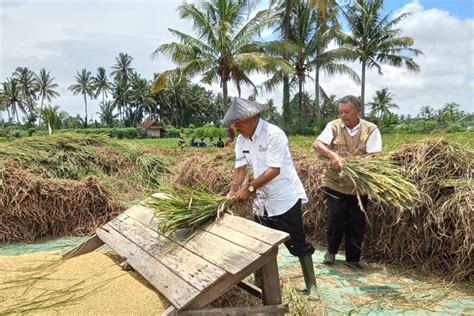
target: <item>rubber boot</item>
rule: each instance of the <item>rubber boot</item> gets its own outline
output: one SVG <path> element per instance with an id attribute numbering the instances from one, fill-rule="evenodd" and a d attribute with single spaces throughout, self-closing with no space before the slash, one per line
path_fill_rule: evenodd
<path id="1" fill-rule="evenodd" d="M 319 292 L 318 290 L 314 272 L 313 261 L 311 256 L 302 256 L 304 257 L 299 257 L 299 260 L 301 265 L 308 294 L 310 300 L 319 300 L 320 298 Z"/>

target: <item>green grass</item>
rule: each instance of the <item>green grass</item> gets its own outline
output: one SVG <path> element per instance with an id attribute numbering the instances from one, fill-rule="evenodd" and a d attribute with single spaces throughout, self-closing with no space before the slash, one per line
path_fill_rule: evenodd
<path id="1" fill-rule="evenodd" d="M 383 134 L 382 137 L 383 147 L 384 153 L 395 149 L 399 147 L 404 143 L 409 141 L 413 141 L 434 138 L 445 138 L 452 141 L 465 145 L 474 151 L 474 134 L 470 133 L 438 133 L 436 134 Z M 306 136 L 291 136 L 289 139 L 289 144 L 291 149 L 306 149 L 311 150 L 311 146 L 314 141 L 316 137 Z"/>
<path id="2" fill-rule="evenodd" d="M 383 150 L 386 152 L 396 149 L 406 142 L 434 138 L 445 138 L 449 140 L 454 141 L 467 146 L 474 151 L 474 134 L 470 133 L 437 133 L 435 134 L 382 134 L 383 142 Z M 128 139 L 120 140 L 119 142 L 147 145 L 152 145 L 165 148 L 177 148 L 178 138 L 163 138 L 161 139 Z M 290 148 L 294 150 L 299 149 L 303 149 L 312 150 L 311 147 L 316 137 L 308 136 L 289 136 L 289 142 Z M 188 144 L 190 139 L 186 138 L 186 144 Z"/>
<path id="3" fill-rule="evenodd" d="M 397 148 L 404 143 L 408 141 L 420 140 L 430 138 L 437 138 L 442 137 L 459 143 L 467 146 L 474 151 L 474 134 L 470 133 L 439 133 L 435 134 L 382 134 L 383 142 L 383 147 L 385 152 L 390 151 Z M 123 143 L 146 145 L 150 145 L 165 148 L 177 148 L 177 138 L 163 138 L 159 139 L 126 139 L 118 140 L 118 142 Z M 304 149 L 311 150 L 311 146 L 317 136 L 290 136 L 289 141 L 291 149 Z M 0 137 L 0 144 L 9 142 L 8 138 Z M 190 139 L 186 137 L 186 145 L 188 144 Z"/>
<path id="4" fill-rule="evenodd" d="M 152 145 L 165 148 L 177 148 L 178 140 L 178 138 L 156 138 L 152 139 L 126 139 L 118 140 L 118 142 L 123 143 L 135 144 L 146 145 Z M 189 139 L 188 142 L 189 144 Z"/>

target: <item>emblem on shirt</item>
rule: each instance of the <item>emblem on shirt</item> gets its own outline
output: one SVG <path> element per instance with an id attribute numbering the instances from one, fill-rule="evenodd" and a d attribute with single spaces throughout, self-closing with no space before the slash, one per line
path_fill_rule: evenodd
<path id="1" fill-rule="evenodd" d="M 266 152 L 267 151 L 267 147 L 263 147 L 262 145 L 259 145 L 259 152 Z"/>

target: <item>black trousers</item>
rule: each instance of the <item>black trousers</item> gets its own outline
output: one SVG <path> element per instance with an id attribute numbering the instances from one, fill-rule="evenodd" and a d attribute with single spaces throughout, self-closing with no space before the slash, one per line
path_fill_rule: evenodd
<path id="1" fill-rule="evenodd" d="M 292 255 L 300 257 L 303 256 L 311 256 L 315 250 L 311 243 L 306 241 L 304 231 L 301 210 L 302 203 L 300 198 L 294 206 L 293 206 L 286 212 L 280 215 L 269 217 L 265 209 L 264 216 L 254 216 L 255 221 L 260 224 L 270 228 L 286 232 L 290 235 L 290 239 L 284 243 L 288 250 Z"/>
<path id="2" fill-rule="evenodd" d="M 328 252 L 332 254 L 337 254 L 343 235 L 345 238 L 345 249 L 346 261 L 351 262 L 360 262 L 361 249 L 366 227 L 365 215 L 361 210 L 357 196 L 344 194 L 326 187 L 322 187 L 325 194 L 325 201 L 329 214 L 327 234 L 328 244 Z M 361 196 L 362 204 L 366 210 L 368 198 L 367 196 Z"/>

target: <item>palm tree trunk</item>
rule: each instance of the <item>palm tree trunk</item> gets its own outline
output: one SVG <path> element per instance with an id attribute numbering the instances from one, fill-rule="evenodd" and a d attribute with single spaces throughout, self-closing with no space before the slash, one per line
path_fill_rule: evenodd
<path id="1" fill-rule="evenodd" d="M 362 114 L 360 115 L 364 116 L 365 114 L 365 84 L 366 66 L 366 61 L 362 61 L 362 69 L 361 88 L 361 103 L 363 108 L 362 109 Z"/>
<path id="2" fill-rule="evenodd" d="M 6 109 L 8 117 L 8 121 L 10 124 L 11 118 L 10 112 L 7 105 Z"/>
<path id="3" fill-rule="evenodd" d="M 84 96 L 85 108 L 85 127 L 87 128 L 88 119 L 87 106 L 87 98 L 86 94 L 82 95 Z"/>
<path id="4" fill-rule="evenodd" d="M 298 92 L 299 98 L 298 102 L 299 108 L 299 113 L 300 117 L 305 119 L 305 112 L 303 108 L 303 82 L 300 77 L 298 84 Z"/>
<path id="5" fill-rule="evenodd" d="M 284 127 L 288 128 L 291 123 L 290 100 L 289 76 L 285 74 L 283 77 L 283 101 L 282 108 L 283 112 L 282 114 Z M 290 30 L 290 21 L 291 15 L 290 17 L 292 6 L 292 0 L 285 0 L 285 11 L 283 23 L 283 39 L 288 41 Z M 288 62 L 288 55 L 284 54 L 283 58 Z"/>
<path id="6" fill-rule="evenodd" d="M 319 77 L 319 68 L 320 67 L 316 66 L 315 73 L 315 106 L 316 116 L 316 120 L 319 120 L 320 118 L 320 100 Z"/>
<path id="7" fill-rule="evenodd" d="M 18 110 L 17 105 L 14 105 L 15 114 L 16 114 L 17 123 L 19 126 L 20 123 L 18 114 Z"/>
<path id="8" fill-rule="evenodd" d="M 228 108 L 228 93 L 227 80 L 224 78 L 222 78 L 223 97 L 224 112 L 226 112 Z"/>
<path id="9" fill-rule="evenodd" d="M 42 123 L 41 118 L 41 113 L 43 108 L 44 96 L 43 96 L 41 100 L 40 109 L 39 121 L 39 125 L 37 126 L 41 127 Z"/>

